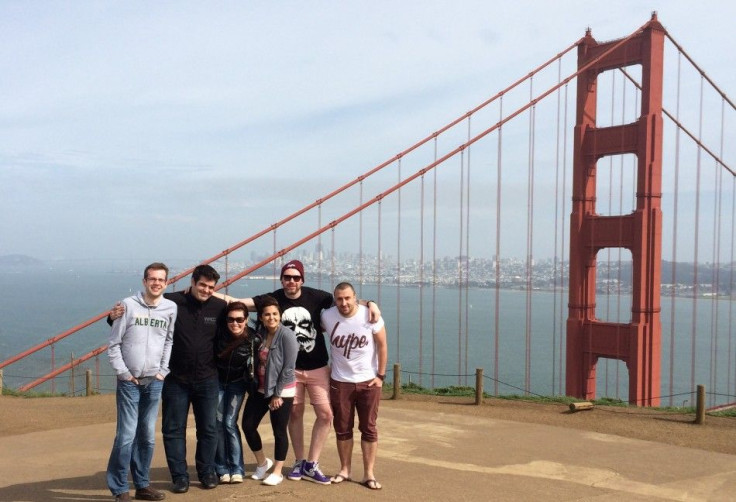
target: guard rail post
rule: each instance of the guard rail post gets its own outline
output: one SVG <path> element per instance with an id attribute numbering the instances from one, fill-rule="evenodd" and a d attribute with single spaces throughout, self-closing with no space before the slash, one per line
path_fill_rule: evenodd
<path id="1" fill-rule="evenodd" d="M 482 404 L 483 396 L 483 368 L 476 368 L 476 385 L 475 400 L 475 404 L 478 405 Z"/>
<path id="2" fill-rule="evenodd" d="M 705 385 L 697 385 L 696 408 L 696 415 L 695 424 L 703 424 L 705 419 Z"/>
<path id="3" fill-rule="evenodd" d="M 85 373 L 86 375 L 86 396 L 92 396 L 94 392 L 93 387 L 92 375 L 92 371 L 91 369 L 87 369 Z"/>
<path id="4" fill-rule="evenodd" d="M 393 367 L 393 392 L 392 399 L 396 400 L 399 399 L 401 382 L 400 381 L 400 363 L 395 363 Z"/>

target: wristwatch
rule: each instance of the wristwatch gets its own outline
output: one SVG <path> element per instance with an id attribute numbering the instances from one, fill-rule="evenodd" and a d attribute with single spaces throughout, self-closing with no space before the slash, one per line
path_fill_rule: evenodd
<path id="1" fill-rule="evenodd" d="M 376 377 L 380 379 L 382 381 L 384 381 L 386 376 L 385 374 L 377 374 Z"/>

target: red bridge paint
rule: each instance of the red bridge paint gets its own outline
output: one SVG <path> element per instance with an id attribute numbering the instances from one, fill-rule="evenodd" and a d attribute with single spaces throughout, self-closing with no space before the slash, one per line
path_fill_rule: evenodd
<path id="1" fill-rule="evenodd" d="M 660 298 L 662 222 L 661 201 L 662 140 L 663 136 L 662 111 L 663 56 L 665 31 L 653 14 L 651 21 L 639 31 L 624 39 L 598 44 L 588 32 L 578 48 L 578 67 L 587 69 L 578 75 L 577 98 L 577 113 L 574 144 L 573 191 L 570 237 L 569 311 L 567 325 L 566 370 L 566 394 L 583 399 L 594 399 L 596 394 L 596 365 L 600 357 L 616 359 L 626 362 L 629 374 L 629 402 L 641 406 L 656 406 L 660 405 L 661 341 Z M 596 257 L 599 250 L 619 246 L 631 250 L 633 265 L 632 321 L 628 324 L 604 322 L 595 319 L 596 295 Z M 597 77 L 602 72 L 637 64 L 642 66 L 642 97 L 640 118 L 634 123 L 602 128 L 596 128 Z M 596 213 L 596 168 L 598 160 L 607 155 L 634 153 L 637 158 L 636 210 L 630 215 L 600 216 Z"/>

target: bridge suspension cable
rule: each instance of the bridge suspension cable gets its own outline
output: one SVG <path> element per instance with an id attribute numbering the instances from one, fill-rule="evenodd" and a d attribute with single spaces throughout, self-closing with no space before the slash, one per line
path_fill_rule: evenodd
<path id="1" fill-rule="evenodd" d="M 380 164 L 367 172 L 299 210 L 200 263 L 210 264 L 259 239 L 270 233 L 273 238 L 274 247 L 272 255 L 265 259 L 228 278 L 218 285 L 217 289 L 227 288 L 232 284 L 248 274 L 270 263 L 274 266 L 274 276 L 276 276 L 276 259 L 282 258 L 288 252 L 322 234 L 327 229 L 335 226 L 377 202 L 380 216 L 380 200 L 390 194 L 468 148 L 473 144 L 499 128 L 530 108 L 573 79 L 587 68 L 581 68 L 577 72 L 538 96 L 528 103 L 451 151 L 441 156 L 421 170 L 370 200 L 361 204 L 355 209 L 288 246 L 277 251 L 276 236 L 278 228 L 315 208 L 319 209 L 323 202 L 332 198 L 388 166 L 398 159 L 438 136 L 502 97 L 569 52 L 579 44 L 582 38 L 500 92 L 432 134 L 408 148 L 396 156 Z M 18 355 L 0 363 L 1 368 L 48 346 L 106 317 L 106 311 Z M 190 275 L 195 267 L 191 267 L 172 277 L 167 284 L 174 285 L 180 280 Z M 380 230 L 379 233 L 379 269 L 378 282 L 380 303 L 380 287 L 381 283 Z"/>

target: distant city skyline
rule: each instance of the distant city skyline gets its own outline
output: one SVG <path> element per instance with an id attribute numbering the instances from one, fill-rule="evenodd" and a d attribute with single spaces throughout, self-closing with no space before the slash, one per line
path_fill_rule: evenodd
<path id="1" fill-rule="evenodd" d="M 524 257 L 502 257 L 499 262 L 494 258 L 445 256 L 437 258 L 435 268 L 430 257 L 421 262 L 417 257 L 405 257 L 398 268 L 395 256 L 387 254 L 383 256 L 379 275 L 377 255 L 367 254 L 361 255 L 350 253 L 340 253 L 334 259 L 334 274 L 338 279 L 367 284 L 380 282 L 389 285 L 400 284 L 407 287 L 418 285 L 448 287 L 465 286 L 487 288 L 496 287 L 496 267 L 498 262 L 499 286 L 504 289 L 525 289 L 529 283 L 534 289 L 549 290 L 567 288 L 568 260 L 541 259 L 533 261 L 529 271 Z M 23 255 L 0 255 L 0 272 L 31 270 L 62 271 L 83 273 L 87 268 L 97 271 L 104 270 L 120 273 L 136 273 L 141 264 L 130 260 L 101 262 L 91 265 L 85 260 L 42 261 Z M 597 274 L 597 292 L 604 294 L 630 294 L 632 286 L 631 260 L 618 260 L 614 258 L 610 261 L 603 259 L 599 260 Z M 717 269 L 711 262 L 698 263 L 698 295 L 730 295 L 736 284 L 731 284 L 731 273 L 736 263 L 719 263 Z M 693 263 L 681 262 L 675 266 L 663 259 L 662 276 L 662 295 L 690 296 L 695 293 Z M 333 271 L 333 261 L 329 255 L 320 260 L 316 253 L 303 252 L 290 255 L 288 259 L 299 259 L 303 262 L 311 284 L 316 283 L 318 274 L 329 280 Z M 223 275 L 222 279 L 236 275 L 269 256 L 252 253 L 248 261 L 228 260 L 226 271 L 224 260 L 212 263 Z M 277 278 L 281 262 L 277 260 L 252 272 L 242 279 Z M 194 265 L 194 261 L 181 263 L 167 261 L 172 276 Z M 671 282 L 674 267 L 676 274 L 676 284 Z M 466 263 L 469 271 L 466 275 Z"/>

